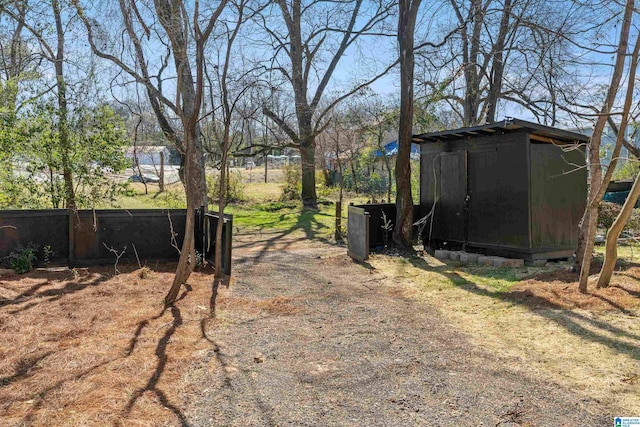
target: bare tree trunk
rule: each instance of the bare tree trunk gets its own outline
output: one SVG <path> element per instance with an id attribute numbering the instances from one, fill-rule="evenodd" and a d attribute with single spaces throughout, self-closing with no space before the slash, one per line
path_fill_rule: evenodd
<path id="1" fill-rule="evenodd" d="M 166 305 L 172 304 L 176 299 L 182 284 L 186 283 L 195 265 L 195 210 L 200 207 L 201 195 L 199 191 L 198 183 L 199 175 L 192 172 L 197 171 L 198 155 L 193 142 L 195 130 L 190 128 L 190 132 L 185 132 L 185 184 L 187 204 L 187 217 L 185 227 L 185 234 L 183 239 L 180 257 L 172 285 L 164 300 Z"/>
<path id="2" fill-rule="evenodd" d="M 605 258 L 602 269 L 598 279 L 597 288 L 608 287 L 614 270 L 617 257 L 617 241 L 623 229 L 631 214 L 633 208 L 640 193 L 640 173 L 636 178 L 631 191 L 625 202 L 621 211 L 607 233 Z M 624 132 L 627 127 L 634 93 L 635 83 L 635 79 L 640 51 L 640 34 L 638 34 L 632 56 L 629 71 L 630 80 L 627 84 L 627 91 L 623 108 L 620 129 L 623 132 L 617 132 L 616 139 L 616 148 L 612 155 L 617 157 L 624 138 Z"/>
<path id="3" fill-rule="evenodd" d="M 417 13 L 421 0 L 399 0 L 398 40 L 400 53 L 400 68 L 401 88 L 399 129 L 395 176 L 396 180 L 396 205 L 397 211 L 396 222 L 393 234 L 394 241 L 401 247 L 407 248 L 412 237 L 413 221 L 413 201 L 411 191 L 411 168 L 410 159 L 413 118 L 413 83 L 414 61 L 414 35 Z"/>
<path id="4" fill-rule="evenodd" d="M 159 184 L 159 192 L 164 192 L 165 188 L 164 184 L 165 178 L 164 170 L 165 166 L 164 152 L 162 150 L 160 153 L 160 163 Z"/>
<path id="5" fill-rule="evenodd" d="M 228 164 L 228 144 L 223 142 L 223 146 L 221 151 L 222 155 L 222 162 L 220 170 L 218 209 L 219 219 L 217 224 L 215 245 L 214 264 L 214 278 L 221 278 L 225 275 L 222 266 L 222 236 L 224 223 L 224 219 L 223 215 L 226 203 L 226 193 L 228 186 L 227 182 L 228 176 L 227 170 Z M 229 135 L 225 135 L 228 142 Z"/>
<path id="6" fill-rule="evenodd" d="M 134 168 L 137 172 L 140 179 L 143 184 L 145 190 L 145 194 L 148 194 L 148 188 L 147 183 L 143 176 L 139 161 L 138 154 L 138 131 L 139 127 L 142 122 L 142 115 L 138 115 L 138 120 L 134 128 L 133 135 L 133 152 Z"/>
<path id="7" fill-rule="evenodd" d="M 302 199 L 304 207 L 310 209 L 317 209 L 317 198 L 315 184 L 315 139 L 309 136 L 308 141 L 301 141 L 300 151 L 301 155 L 301 166 L 302 174 L 301 178 L 302 188 Z"/>
<path id="8" fill-rule="evenodd" d="M 191 137 L 194 150 L 191 177 L 185 180 L 185 185 L 193 185 L 196 193 L 194 203 L 194 208 L 207 205 L 205 168 L 200 126 L 197 117 L 201 107 L 197 100 L 196 85 L 189 60 L 186 36 L 183 31 L 186 17 L 182 17 L 181 1 L 155 0 L 155 6 L 161 24 L 169 36 L 171 43 L 175 66 L 178 73 L 177 78 L 179 82 L 180 96 L 182 103 L 182 112 L 185 131 L 185 146 L 187 132 L 192 132 Z M 185 154 L 185 163 L 187 163 L 188 154 Z M 190 150 L 186 146 L 185 151 Z"/>
<path id="9" fill-rule="evenodd" d="M 66 83 L 63 70 L 64 60 L 64 31 L 61 16 L 60 6 L 58 0 L 54 0 L 51 3 L 55 21 L 57 38 L 57 50 L 54 64 L 56 76 L 57 97 L 58 105 L 58 135 L 61 152 L 66 205 L 67 209 L 72 210 L 76 209 L 75 193 L 73 183 L 73 177 L 70 164 L 71 148 L 71 144 L 68 126 L 68 112 Z"/>
<path id="10" fill-rule="evenodd" d="M 588 286 L 588 280 L 595 241 L 595 234 L 597 230 L 598 206 L 592 203 L 587 207 L 588 211 L 587 220 L 583 225 L 585 237 L 584 243 L 584 252 L 582 258 L 582 267 L 580 271 L 579 290 L 582 293 L 586 293 Z"/>
<path id="11" fill-rule="evenodd" d="M 585 214 L 581 225 L 579 241 L 580 245 L 577 249 L 576 264 L 575 268 L 580 267 L 579 292 L 587 292 L 588 283 L 598 217 L 598 207 L 613 173 L 621 147 L 621 138 L 617 138 L 616 146 L 604 180 L 602 176 L 602 168 L 600 162 L 600 146 L 603 130 L 614 103 L 622 77 L 627 52 L 629 33 L 633 14 L 634 0 L 627 0 L 617 48 L 615 65 L 605 100 L 597 119 L 588 149 L 589 179 L 589 197 Z M 583 254 L 579 253 L 583 247 Z"/>
<path id="12" fill-rule="evenodd" d="M 484 12 L 483 14 L 482 0 L 471 0 L 469 17 L 458 17 L 462 26 L 463 60 L 463 65 L 465 82 L 464 113 L 463 125 L 469 126 L 477 125 L 480 121 L 478 114 L 479 105 L 481 96 L 480 91 L 479 59 L 481 38 L 480 35 L 483 23 Z M 466 25 L 470 18 L 472 25 L 472 35 L 468 34 Z"/>
<path id="13" fill-rule="evenodd" d="M 387 172 L 388 181 L 387 188 L 387 197 L 388 203 L 391 203 L 392 185 L 392 169 L 390 160 L 384 151 L 384 147 L 382 148 L 383 152 L 384 162 Z"/>
<path id="14" fill-rule="evenodd" d="M 640 194 L 640 174 L 638 174 L 635 179 L 632 189 L 624 204 L 622 209 L 608 231 L 606 242 L 604 262 L 597 283 L 597 288 L 608 287 L 616 265 L 617 257 L 617 241 L 619 237 L 630 217 Z"/>
<path id="15" fill-rule="evenodd" d="M 339 28 L 332 22 L 333 16 L 325 11 L 324 1 L 273 0 L 279 6 L 286 28 L 286 36 L 275 36 L 274 51 L 285 52 L 291 64 L 290 68 L 276 67 L 291 84 L 295 101 L 297 132 L 287 122 L 284 118 L 265 106 L 263 110 L 267 116 L 277 124 L 300 150 L 302 162 L 302 199 L 304 207 L 317 209 L 317 197 L 315 185 L 315 138 L 322 126 L 322 119 L 338 103 L 378 79 L 381 75 L 358 85 L 353 89 L 340 96 L 323 109 L 321 107 L 325 91 L 341 58 L 359 37 L 367 34 L 389 15 L 391 2 L 367 2 L 360 0 L 342 2 L 344 13 L 348 13 L 349 18 L 345 25 Z M 314 29 L 309 36 L 304 26 L 306 22 L 314 22 Z M 274 34 L 279 31 L 269 28 L 268 32 Z M 352 9 L 347 12 L 350 4 Z M 263 22 L 273 22 L 266 19 Z"/>
<path id="16" fill-rule="evenodd" d="M 504 63 L 503 59 L 504 55 L 505 41 L 509 28 L 509 23 L 512 12 L 512 5 L 511 0 L 505 0 L 502 12 L 502 16 L 499 33 L 496 41 L 492 50 L 492 55 L 493 59 L 490 80 L 490 86 L 486 104 L 487 108 L 486 122 L 494 122 L 496 113 L 498 100 L 502 93 L 502 85 L 504 70 Z"/>
<path id="17" fill-rule="evenodd" d="M 354 165 L 353 157 L 351 156 L 349 160 L 350 167 L 352 175 L 353 180 L 354 190 L 357 194 L 358 191 L 358 183 L 355 166 Z"/>
<path id="18" fill-rule="evenodd" d="M 182 103 L 180 110 L 180 118 L 184 128 L 185 140 L 184 173 L 187 204 L 187 220 L 181 254 L 172 285 L 165 299 L 165 306 L 174 302 L 183 283 L 187 281 L 195 265 L 195 209 L 204 206 L 205 211 L 208 207 L 207 200 L 204 158 L 199 121 L 203 95 L 204 46 L 218 17 L 227 3 L 222 0 L 209 19 L 205 31 L 201 32 L 198 21 L 198 2 L 194 12 L 195 53 L 197 75 L 194 81 L 188 55 L 188 45 L 184 31 L 187 26 L 185 22 L 184 7 L 181 1 L 156 0 L 154 4 L 161 24 L 169 36 L 171 42 L 178 78 L 179 98 Z"/>

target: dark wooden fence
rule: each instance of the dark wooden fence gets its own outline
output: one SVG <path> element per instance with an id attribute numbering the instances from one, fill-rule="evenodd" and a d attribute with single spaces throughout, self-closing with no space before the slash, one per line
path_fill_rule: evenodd
<path id="1" fill-rule="evenodd" d="M 220 216 L 217 212 L 210 212 L 204 213 L 203 209 L 199 209 L 196 214 L 196 249 L 208 263 L 215 266 L 215 244 L 217 227 Z M 222 245 L 222 268 L 225 274 L 230 275 L 231 271 L 232 241 L 233 215 L 223 214 Z"/>
<path id="2" fill-rule="evenodd" d="M 120 262 L 137 262 L 137 256 L 142 264 L 146 261 L 162 261 L 177 260 L 180 254 L 176 248 L 180 248 L 183 240 L 186 222 L 186 210 L 82 210 L 72 215 L 73 225 L 73 232 L 69 238 L 70 250 L 73 255 L 69 261 L 70 265 L 82 266 L 96 264 L 106 264 L 114 262 L 117 254 L 123 253 Z"/>
<path id="3" fill-rule="evenodd" d="M 31 243 L 39 247 L 40 251 L 38 255 L 39 260 L 43 259 L 42 247 L 49 245 L 52 252 L 51 261 L 58 263 L 69 260 L 69 226 L 71 219 L 67 210 L 59 209 L 51 209 L 47 210 L 0 210 L 0 258 L 6 257 L 20 245 L 26 246 Z"/>
<path id="4" fill-rule="evenodd" d="M 183 209 L 167 210 L 158 209 L 106 210 L 81 210 L 70 213 L 62 209 L 49 210 L 0 210 L 0 258 L 6 257 L 18 247 L 33 244 L 38 248 L 38 262 L 43 262 L 45 246 L 49 247 L 51 254 L 49 260 L 56 264 L 67 263 L 70 267 L 113 263 L 116 259 L 116 254 L 121 255 L 120 262 L 135 262 L 168 261 L 177 260 L 184 236 L 187 212 Z M 217 213 L 208 213 L 204 216 L 197 212 L 196 231 L 196 246 L 209 262 L 213 262 Z M 223 230 L 223 266 L 225 273 L 230 274 L 231 264 L 232 216 L 224 215 L 225 226 Z"/>
<path id="5" fill-rule="evenodd" d="M 380 249 L 387 245 L 392 243 L 392 231 L 395 225 L 397 209 L 395 204 L 367 204 L 361 205 L 349 206 L 348 215 L 348 252 L 351 257 L 359 261 L 367 259 L 370 249 Z M 422 216 L 419 205 L 414 205 L 414 223 L 419 220 Z M 416 232 L 418 227 L 414 226 L 414 237 L 417 237 Z"/>

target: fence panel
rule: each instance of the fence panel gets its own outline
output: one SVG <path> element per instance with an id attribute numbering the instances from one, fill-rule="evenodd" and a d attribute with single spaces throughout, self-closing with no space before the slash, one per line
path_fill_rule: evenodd
<path id="1" fill-rule="evenodd" d="M 370 234 L 369 225 L 369 215 L 363 208 L 354 206 L 349 206 L 348 211 L 348 255 L 357 261 L 362 262 L 368 259 L 370 246 L 369 239 Z"/>
<path id="2" fill-rule="evenodd" d="M 392 243 L 392 235 L 396 220 L 397 209 L 395 204 L 366 204 L 362 205 L 349 206 L 352 208 L 360 209 L 369 215 L 368 226 L 368 244 L 370 249 L 381 248 Z M 413 219 L 414 223 L 422 218 L 419 204 L 414 206 L 414 215 Z M 417 238 L 418 226 L 413 226 L 413 237 Z M 348 231 L 350 233 L 350 227 Z"/>
<path id="3" fill-rule="evenodd" d="M 68 260 L 69 250 L 69 218 L 68 211 L 64 209 L 49 209 L 47 210 L 0 210 L 0 258 L 6 257 L 20 245 L 25 246 L 32 244 L 36 245 L 39 250 L 37 256 L 40 263 L 44 259 L 43 246 L 49 246 L 52 252 L 49 258 L 51 262 L 62 262 Z"/>
<path id="4" fill-rule="evenodd" d="M 116 254 L 124 252 L 119 262 L 137 262 L 138 257 L 141 263 L 148 261 L 163 261 L 176 260 L 180 257 L 178 250 L 172 246 L 172 228 L 174 235 L 174 242 L 177 247 L 181 248 L 186 224 L 186 210 L 154 210 L 141 209 L 139 210 L 80 210 L 74 215 L 73 254 L 70 264 L 78 265 L 102 264 L 115 262 Z"/>
<path id="5" fill-rule="evenodd" d="M 211 265 L 215 265 L 215 246 L 217 227 L 220 216 L 218 212 L 209 212 L 204 215 L 202 226 L 204 238 L 202 242 L 203 246 L 202 252 L 204 257 Z M 230 276 L 231 272 L 232 242 L 233 216 L 224 214 L 223 218 L 222 241 L 222 267 L 225 274 Z"/>

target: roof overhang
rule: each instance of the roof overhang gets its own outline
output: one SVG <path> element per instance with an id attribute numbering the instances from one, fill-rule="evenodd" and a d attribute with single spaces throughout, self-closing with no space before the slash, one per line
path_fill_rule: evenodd
<path id="1" fill-rule="evenodd" d="M 518 119 L 513 118 L 509 118 L 502 121 L 471 127 L 462 128 L 451 130 L 413 135 L 412 142 L 421 144 L 426 143 L 442 142 L 486 136 L 499 135 L 523 130 L 529 131 L 531 139 L 543 142 L 562 144 L 581 142 L 589 142 L 589 136 L 574 132 L 560 129 Z"/>

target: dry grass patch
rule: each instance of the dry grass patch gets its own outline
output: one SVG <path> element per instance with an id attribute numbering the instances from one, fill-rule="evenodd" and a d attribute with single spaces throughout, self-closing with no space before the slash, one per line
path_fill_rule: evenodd
<path id="1" fill-rule="evenodd" d="M 402 286 L 405 297 L 423 301 L 438 308 L 459 329 L 468 333 L 476 345 L 509 361 L 513 368 L 524 370 L 533 375 L 549 378 L 566 387 L 583 393 L 606 404 L 618 413 L 634 413 L 640 406 L 640 326 L 637 320 L 640 313 L 640 267 L 630 266 L 616 275 L 610 288 L 595 291 L 593 282 L 587 295 L 578 293 L 577 276 L 568 272 L 566 265 L 544 268 L 499 269 L 484 267 L 463 267 L 456 263 L 441 264 L 428 257 L 409 260 L 385 256 L 373 256 L 369 262 L 379 272 L 383 274 L 391 292 L 396 294 L 398 285 Z"/>
<path id="2" fill-rule="evenodd" d="M 587 310 L 595 313 L 614 312 L 621 312 L 634 315 L 640 308 L 640 266 L 629 266 L 612 277 L 610 288 L 595 289 L 595 275 L 591 280 L 589 286 L 590 293 L 584 294 L 577 292 L 578 273 L 572 273 L 564 269 L 536 275 L 515 285 L 506 296 L 516 301 L 534 307 L 543 307 L 572 309 L 577 308 Z M 595 266 L 594 271 L 598 271 L 599 266 Z"/>
<path id="3" fill-rule="evenodd" d="M 202 335 L 199 322 L 209 314 L 207 303 L 211 294 L 211 276 L 195 272 L 174 308 L 163 310 L 161 301 L 172 280 L 173 264 L 154 268 L 136 269 L 126 266 L 118 268 L 124 273 L 113 276 L 113 267 L 96 268 L 58 272 L 37 271 L 23 276 L 5 276 L 0 279 L 0 412 L 0 424 L 5 425 L 173 425 L 183 422 L 181 395 L 188 390 L 188 385 L 181 378 L 201 352 L 212 346 Z"/>
<path id="4" fill-rule="evenodd" d="M 294 315 L 301 312 L 301 308 L 295 304 L 294 299 L 281 296 L 280 296 L 263 300 L 256 300 L 234 297 L 227 297 L 220 305 L 221 309 L 228 311 L 235 311 L 242 310 L 254 316 L 258 316 L 260 313 L 265 312 L 271 315 Z"/>

